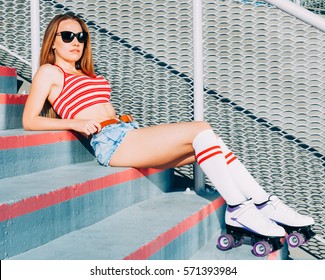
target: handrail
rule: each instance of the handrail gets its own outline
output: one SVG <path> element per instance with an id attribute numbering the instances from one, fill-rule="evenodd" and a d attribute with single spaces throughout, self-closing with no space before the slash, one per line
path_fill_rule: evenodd
<path id="1" fill-rule="evenodd" d="M 325 32 L 325 19 L 322 17 L 288 0 L 264 0 L 264 1 L 269 3 L 284 11 L 289 14 L 290 14 L 306 23 L 311 25 L 320 30 L 321 31 Z"/>

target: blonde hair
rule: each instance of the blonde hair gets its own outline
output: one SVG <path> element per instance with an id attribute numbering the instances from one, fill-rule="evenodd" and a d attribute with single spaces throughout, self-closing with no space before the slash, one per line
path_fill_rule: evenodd
<path id="1" fill-rule="evenodd" d="M 47 64 L 55 64 L 55 54 L 53 49 L 53 45 L 57 32 L 59 25 L 62 21 L 69 20 L 73 20 L 77 21 L 80 25 L 83 32 L 88 32 L 88 38 L 84 46 L 83 54 L 79 61 L 76 62 L 76 68 L 80 70 L 84 73 L 89 76 L 95 76 L 91 45 L 89 30 L 87 26 L 84 21 L 77 16 L 68 13 L 68 14 L 57 15 L 51 20 L 46 29 L 44 36 L 41 50 L 40 55 L 40 65 Z M 58 118 L 58 117 L 51 105 L 48 101 L 46 101 L 41 114 L 45 116 Z"/>

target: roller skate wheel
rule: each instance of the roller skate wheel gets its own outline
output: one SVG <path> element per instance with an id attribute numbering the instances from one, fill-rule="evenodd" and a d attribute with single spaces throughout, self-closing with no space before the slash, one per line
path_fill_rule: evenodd
<path id="1" fill-rule="evenodd" d="M 229 234 L 224 234 L 219 237 L 217 241 L 217 245 L 218 249 L 222 250 L 223 251 L 228 250 L 235 246 L 235 241 L 233 236 Z"/>
<path id="2" fill-rule="evenodd" d="M 305 238 L 304 237 L 301 233 L 300 233 L 297 232 L 289 234 L 286 238 L 287 242 L 290 247 L 295 248 L 301 245 L 305 242 Z"/>
<path id="3" fill-rule="evenodd" d="M 259 241 L 255 243 L 253 247 L 253 253 L 255 256 L 262 257 L 266 256 L 272 251 L 270 245 L 267 241 Z"/>

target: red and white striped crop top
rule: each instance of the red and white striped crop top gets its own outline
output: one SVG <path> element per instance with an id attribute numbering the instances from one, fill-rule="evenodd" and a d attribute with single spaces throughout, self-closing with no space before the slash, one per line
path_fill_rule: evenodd
<path id="1" fill-rule="evenodd" d="M 75 115 L 84 109 L 96 104 L 105 103 L 110 101 L 111 92 L 111 88 L 109 82 L 102 76 L 98 76 L 92 77 L 74 74 L 70 74 L 65 72 L 59 65 L 54 65 L 61 69 L 64 74 L 64 82 L 62 90 L 58 97 L 55 100 L 52 105 L 53 108 L 59 116 L 63 119 L 73 119 Z"/>

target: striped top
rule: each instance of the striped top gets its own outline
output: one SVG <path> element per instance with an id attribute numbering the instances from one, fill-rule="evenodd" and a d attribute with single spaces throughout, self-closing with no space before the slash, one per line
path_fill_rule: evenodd
<path id="1" fill-rule="evenodd" d="M 52 105 L 53 108 L 59 116 L 63 119 L 72 119 L 81 111 L 93 105 L 102 103 L 106 103 L 110 101 L 111 92 L 111 88 L 109 82 L 102 76 L 96 76 L 92 77 L 74 74 L 70 74 L 65 72 L 59 65 L 55 65 L 63 71 L 64 75 L 64 82 L 62 90 L 58 97 L 55 100 Z"/>

